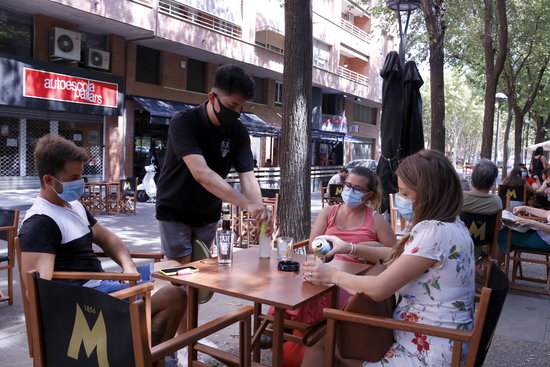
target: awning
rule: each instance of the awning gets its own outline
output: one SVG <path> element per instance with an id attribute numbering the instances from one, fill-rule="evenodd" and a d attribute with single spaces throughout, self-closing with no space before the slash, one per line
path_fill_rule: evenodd
<path id="1" fill-rule="evenodd" d="M 334 143 L 340 142 L 344 140 L 345 134 L 326 131 L 316 130 L 317 129 L 312 129 L 312 140 L 315 141 L 326 141 Z"/>
<path id="2" fill-rule="evenodd" d="M 374 139 L 370 138 L 359 137 L 349 136 L 351 135 L 346 135 L 344 139 L 346 142 L 362 144 L 372 144 L 374 143 Z"/>
<path id="3" fill-rule="evenodd" d="M 272 126 L 268 124 L 256 115 L 252 113 L 242 112 L 239 119 L 247 128 L 249 134 L 259 136 L 279 136 L 280 129 L 276 127 Z"/>
<path id="4" fill-rule="evenodd" d="M 150 113 L 150 123 L 157 124 L 164 124 L 168 125 L 170 120 L 173 116 L 179 112 L 195 107 L 195 105 L 178 102 L 155 99 L 148 98 L 135 96 L 131 97 Z"/>
<path id="5" fill-rule="evenodd" d="M 546 151 L 550 151 L 550 140 L 548 141 L 547 141 L 532 145 L 527 147 L 528 152 L 530 152 L 530 153 L 534 151 L 539 147 L 543 147 L 543 150 Z"/>

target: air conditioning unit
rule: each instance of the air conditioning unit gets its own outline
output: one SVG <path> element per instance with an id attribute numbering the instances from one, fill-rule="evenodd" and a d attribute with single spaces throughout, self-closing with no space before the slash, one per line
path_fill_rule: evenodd
<path id="1" fill-rule="evenodd" d="M 50 56 L 53 58 L 58 58 L 77 61 L 80 61 L 81 57 L 81 34 L 77 32 L 72 31 L 56 27 L 50 28 Z"/>
<path id="2" fill-rule="evenodd" d="M 106 51 L 90 48 L 89 48 L 84 51 L 84 59 L 83 59 L 85 66 L 98 69 L 107 70 L 109 69 L 110 61 L 110 53 Z"/>

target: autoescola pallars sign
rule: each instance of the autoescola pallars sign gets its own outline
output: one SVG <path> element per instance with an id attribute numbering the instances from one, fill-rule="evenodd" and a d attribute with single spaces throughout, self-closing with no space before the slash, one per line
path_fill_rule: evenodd
<path id="1" fill-rule="evenodd" d="M 27 97 L 58 101 L 85 104 L 104 107 L 111 107 L 116 108 L 118 103 L 118 84 L 62 74 L 49 72 L 28 68 L 24 68 L 24 81 L 23 96 Z"/>

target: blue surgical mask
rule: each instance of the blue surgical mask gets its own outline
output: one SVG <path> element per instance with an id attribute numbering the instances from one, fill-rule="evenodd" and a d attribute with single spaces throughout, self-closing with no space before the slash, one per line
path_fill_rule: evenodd
<path id="1" fill-rule="evenodd" d="M 528 173 L 524 171 L 521 173 L 521 174 L 523 178 L 527 177 L 528 175 Z"/>
<path id="2" fill-rule="evenodd" d="M 53 191 L 63 200 L 69 202 L 76 200 L 80 198 L 84 191 L 85 183 L 83 179 L 67 182 L 62 182 L 52 176 L 54 179 L 63 185 L 63 190 L 60 194 L 52 187 Z"/>
<path id="3" fill-rule="evenodd" d="M 341 195 L 344 203 L 351 208 L 355 208 L 363 204 L 363 197 L 365 194 L 361 192 L 357 192 L 350 188 L 346 187 L 344 187 L 344 188 Z"/>
<path id="4" fill-rule="evenodd" d="M 400 215 L 408 221 L 410 222 L 412 218 L 413 214 L 413 204 L 414 200 L 408 199 L 405 198 L 397 194 L 396 193 L 394 204 L 396 208 L 397 208 Z"/>

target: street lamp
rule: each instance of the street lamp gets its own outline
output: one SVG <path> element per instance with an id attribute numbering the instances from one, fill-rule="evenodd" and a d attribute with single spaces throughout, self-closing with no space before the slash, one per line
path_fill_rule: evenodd
<path id="1" fill-rule="evenodd" d="M 508 101 L 508 97 L 503 93 L 498 92 L 495 96 L 495 99 L 498 103 L 497 121 L 497 125 L 495 141 L 495 163 L 498 167 L 498 145 L 499 135 L 501 116 L 501 106 L 502 102 Z M 505 164 L 503 161 L 503 165 Z"/>
<path id="2" fill-rule="evenodd" d="M 399 53 L 401 62 L 404 63 L 405 56 L 406 50 L 406 36 L 408 28 L 411 12 L 419 8 L 421 4 L 421 0 L 387 0 L 387 6 L 389 9 L 397 11 L 399 27 L 400 41 Z M 401 12 L 403 11 L 407 12 L 406 22 L 404 28 L 402 25 Z"/>

